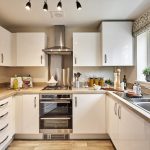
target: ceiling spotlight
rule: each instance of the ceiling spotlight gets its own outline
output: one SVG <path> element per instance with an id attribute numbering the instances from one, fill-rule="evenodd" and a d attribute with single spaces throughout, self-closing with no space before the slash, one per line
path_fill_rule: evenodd
<path id="1" fill-rule="evenodd" d="M 44 12 L 45 11 L 48 11 L 48 7 L 47 0 L 45 0 L 43 7 Z"/>
<path id="2" fill-rule="evenodd" d="M 32 9 L 31 8 L 31 4 L 30 0 L 26 3 L 25 9 L 26 8 L 28 10 Z"/>
<path id="3" fill-rule="evenodd" d="M 60 0 L 57 5 L 57 9 L 60 10 L 62 9 L 62 4 L 61 0 Z"/>
<path id="4" fill-rule="evenodd" d="M 81 11 L 82 7 L 79 1 L 77 0 L 76 1 L 76 6 L 79 11 L 80 9 Z"/>

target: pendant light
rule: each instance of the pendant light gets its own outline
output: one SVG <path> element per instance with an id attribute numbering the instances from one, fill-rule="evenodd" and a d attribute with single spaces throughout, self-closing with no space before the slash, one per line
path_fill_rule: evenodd
<path id="1" fill-rule="evenodd" d="M 44 11 L 48 11 L 48 7 L 47 0 L 44 1 L 43 9 Z"/>
<path id="2" fill-rule="evenodd" d="M 82 7 L 79 1 L 77 0 L 76 1 L 76 6 L 79 11 L 80 9 L 81 11 Z"/>
<path id="3" fill-rule="evenodd" d="M 62 4 L 61 0 L 60 0 L 57 5 L 57 9 L 60 10 L 62 10 Z"/>
<path id="4" fill-rule="evenodd" d="M 32 9 L 31 8 L 31 4 L 30 0 L 26 3 L 25 9 L 26 8 L 28 10 Z"/>

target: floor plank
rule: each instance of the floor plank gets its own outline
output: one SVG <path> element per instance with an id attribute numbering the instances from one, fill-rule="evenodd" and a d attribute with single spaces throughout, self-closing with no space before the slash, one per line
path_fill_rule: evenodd
<path id="1" fill-rule="evenodd" d="M 112 145 L 111 141 L 107 140 L 77 140 L 59 141 L 30 141 L 20 140 L 16 140 L 11 143 L 7 150 L 115 150 Z"/>

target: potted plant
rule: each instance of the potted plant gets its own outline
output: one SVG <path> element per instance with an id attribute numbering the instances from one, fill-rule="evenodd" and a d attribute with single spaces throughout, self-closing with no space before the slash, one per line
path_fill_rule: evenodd
<path id="1" fill-rule="evenodd" d="M 143 71 L 144 76 L 145 75 L 147 83 L 148 82 L 150 82 L 150 67 L 146 67 Z"/>

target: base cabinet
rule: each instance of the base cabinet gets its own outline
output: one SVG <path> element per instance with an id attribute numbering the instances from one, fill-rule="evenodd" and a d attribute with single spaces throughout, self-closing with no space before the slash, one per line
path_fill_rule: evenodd
<path id="1" fill-rule="evenodd" d="M 106 133 L 105 128 L 105 95 L 103 94 L 73 94 L 73 133 L 76 134 L 102 134 Z"/>
<path id="2" fill-rule="evenodd" d="M 38 134 L 39 132 L 39 95 L 37 94 L 32 94 L 28 95 L 22 95 L 16 96 L 16 134 Z"/>
<path id="3" fill-rule="evenodd" d="M 0 101 L 0 150 L 2 150 L 6 148 L 10 141 L 11 141 L 14 134 L 14 120 L 11 119 L 14 118 L 13 113 L 14 109 L 13 108 L 13 104 L 12 97 L 9 97 L 5 99 Z"/>
<path id="4" fill-rule="evenodd" d="M 117 101 L 116 99 L 109 96 L 107 96 L 107 101 L 108 107 L 107 105 L 108 123 L 108 133 L 114 144 L 117 150 L 142 150 L 140 149 L 149 150 L 150 148 L 150 146 L 148 141 L 149 139 L 147 134 L 148 126 L 146 130 L 146 121 L 136 114 L 131 110 Z"/>

